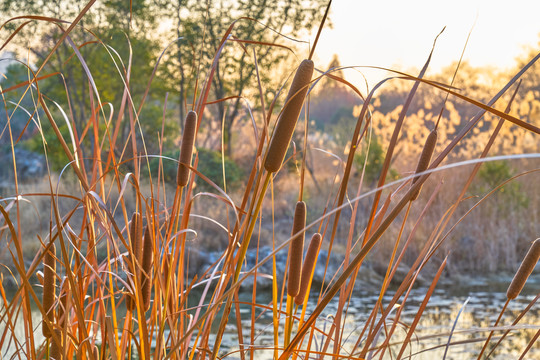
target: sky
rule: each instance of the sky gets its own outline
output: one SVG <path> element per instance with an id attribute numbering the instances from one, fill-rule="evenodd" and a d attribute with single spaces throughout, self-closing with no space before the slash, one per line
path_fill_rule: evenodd
<path id="1" fill-rule="evenodd" d="M 345 0 L 333 0 L 330 16 L 333 24 L 333 29 L 324 28 L 317 46 L 315 59 L 317 67 L 326 69 L 334 54 L 338 54 L 341 64 L 345 66 L 362 65 L 373 65 L 404 70 L 413 68 L 420 69 L 426 61 L 436 36 L 446 26 L 445 30 L 438 39 L 430 67 L 431 73 L 435 73 L 459 59 L 470 31 L 472 32 L 463 58 L 474 66 L 494 66 L 507 69 L 513 66 L 517 57 L 527 53 L 527 49 L 533 49 L 540 53 L 540 0 Z M 365 73 L 370 85 L 386 77 L 386 73 L 380 71 Z M 354 71 L 347 71 L 344 77 L 358 85 L 358 81 L 363 81 L 361 75 Z"/>

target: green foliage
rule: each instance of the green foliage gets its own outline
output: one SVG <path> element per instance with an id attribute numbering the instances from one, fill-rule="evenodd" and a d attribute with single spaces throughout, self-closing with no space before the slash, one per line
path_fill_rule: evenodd
<path id="1" fill-rule="evenodd" d="M 507 161 L 488 161 L 482 165 L 478 173 L 478 177 L 482 182 L 474 189 L 483 192 L 487 192 L 500 185 L 500 184 L 514 176 L 514 172 Z M 520 207 L 528 207 L 529 203 L 529 200 L 526 194 L 521 189 L 521 184 L 516 181 L 511 181 L 498 190 L 498 194 L 503 204 L 510 202 L 519 206 Z"/>
<path id="2" fill-rule="evenodd" d="M 194 78 L 198 73 L 198 68 L 209 71 L 226 32 L 234 23 L 231 35 L 240 40 L 247 40 L 251 43 L 241 43 L 228 40 L 221 50 L 214 77 L 210 97 L 216 99 L 222 99 L 234 93 L 235 98 L 225 102 L 219 102 L 208 110 L 214 111 L 213 121 L 224 122 L 224 139 L 225 155 L 231 156 L 232 129 L 236 122 L 245 117 L 243 96 L 250 92 L 258 93 L 258 86 L 254 56 L 256 53 L 258 70 L 275 68 L 291 55 L 291 51 L 279 47 L 257 44 L 261 43 L 291 46 L 279 33 L 285 32 L 292 37 L 304 30 L 310 30 L 318 24 L 323 9 L 328 3 L 324 0 L 255 1 L 249 0 L 225 1 L 194 1 L 174 2 L 157 0 L 156 4 L 165 14 L 177 14 L 172 20 L 175 25 L 171 29 L 178 40 L 175 48 L 165 54 L 165 71 L 168 75 L 164 77 L 167 86 L 179 95 L 180 117 L 185 113 L 185 99 L 192 100 L 194 88 Z M 260 71 L 261 84 L 273 84 L 265 87 L 265 102 L 269 104 L 273 97 L 271 90 L 279 78 L 272 72 Z"/>
<path id="3" fill-rule="evenodd" d="M 63 169 L 69 161 L 67 156 L 56 135 L 49 124 L 47 123 L 42 125 L 43 137 L 39 136 L 34 136 L 24 142 L 24 146 L 29 150 L 38 153 L 43 153 L 43 141 L 45 141 L 45 146 L 47 154 L 47 157 L 50 168 L 54 171 L 59 171 Z M 63 138 L 70 147 L 71 141 L 67 124 L 63 123 L 58 126 Z"/>
<path id="4" fill-rule="evenodd" d="M 202 148 L 198 150 L 199 161 L 198 166 L 198 171 L 199 171 L 206 176 L 222 189 L 224 188 L 223 175 L 223 169 L 222 156 L 220 152 Z M 224 162 L 226 178 L 227 190 L 231 190 L 239 187 L 242 182 L 243 176 L 243 172 L 233 160 L 225 156 Z M 197 185 L 200 186 L 201 190 L 215 192 L 214 188 L 212 186 L 201 180 L 197 180 Z"/>
<path id="5" fill-rule="evenodd" d="M 27 87 L 24 86 L 10 91 L 2 95 L 2 106 L 5 110 L 0 112 L 0 128 L 4 129 L 7 124 L 7 118 L 10 117 L 10 124 L 15 140 L 24 131 L 22 135 L 24 139 L 29 137 L 36 130 L 34 124 L 30 119 L 29 113 L 32 114 L 36 112 L 32 93 L 35 89 L 31 89 L 25 93 Z M 32 78 L 32 74 L 26 66 L 18 62 L 12 62 L 6 69 L 3 77 L 0 77 L 0 87 L 4 90 L 16 85 L 27 81 Z M 0 138 L 0 144 L 5 144 L 9 143 L 9 136 L 4 136 Z"/>
<path id="6" fill-rule="evenodd" d="M 220 152 L 204 148 L 197 148 L 198 159 L 199 157 L 197 170 L 212 181 L 218 186 L 223 189 L 224 188 L 223 175 L 223 169 L 222 156 Z M 227 191 L 231 190 L 238 189 L 242 183 L 244 174 L 241 168 L 237 165 L 235 161 L 225 156 L 224 163 L 225 167 Z M 163 159 L 163 175 L 166 182 L 174 183 L 176 178 L 178 163 L 167 159 Z M 217 192 L 213 186 L 198 177 L 196 181 L 198 190 L 206 192 Z M 159 167 L 159 158 L 154 158 L 150 161 L 150 165 L 153 176 L 157 176 Z M 179 159 L 179 149 L 165 153 L 164 156 L 174 159 Z"/>
<path id="7" fill-rule="evenodd" d="M 383 166 L 385 154 L 384 150 L 378 140 L 377 136 L 373 135 L 368 149 L 367 143 L 362 147 L 360 152 L 355 154 L 354 163 L 356 173 L 360 176 L 367 158 L 367 162 L 364 177 L 364 181 L 368 184 L 373 184 L 379 179 Z M 389 178 L 393 179 L 397 177 L 397 173 L 393 169 L 389 169 Z"/>

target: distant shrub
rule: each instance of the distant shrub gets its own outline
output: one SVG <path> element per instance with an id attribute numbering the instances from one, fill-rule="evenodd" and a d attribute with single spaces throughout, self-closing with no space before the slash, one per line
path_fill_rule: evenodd
<path id="1" fill-rule="evenodd" d="M 40 154 L 43 153 L 43 142 L 44 140 L 47 153 L 47 158 L 49 165 L 53 171 L 60 171 L 70 162 L 60 142 L 51 127 L 47 123 L 43 127 L 43 138 L 37 134 L 25 141 L 24 145 L 27 150 Z M 70 137 L 68 126 L 64 123 L 59 126 L 60 133 L 68 145 L 71 146 L 72 144 Z"/>
<path id="2" fill-rule="evenodd" d="M 486 192 L 491 190 L 510 178 L 515 175 L 514 172 L 507 161 L 490 161 L 483 164 L 478 173 L 478 178 L 482 181 L 477 186 L 475 190 L 482 192 Z M 521 184 L 516 181 L 511 181 L 503 186 L 497 191 L 499 195 L 503 197 L 505 202 L 509 201 L 521 207 L 528 207 L 529 203 L 529 200 L 526 194 L 521 189 Z"/>
<path id="3" fill-rule="evenodd" d="M 218 186 L 223 189 L 224 185 L 223 178 L 223 169 L 222 156 L 220 152 L 204 148 L 198 148 L 197 153 L 199 158 L 198 163 L 197 170 L 211 180 Z M 234 160 L 225 157 L 224 161 L 227 187 L 227 191 L 236 189 L 241 185 L 244 173 Z M 176 180 L 176 174 L 178 166 L 177 162 L 167 160 L 163 160 L 163 175 L 166 182 L 174 183 Z M 211 192 L 216 192 L 213 186 L 198 177 L 196 180 L 197 187 L 200 191 Z M 159 165 L 159 158 L 152 158 L 150 165 L 153 176 L 157 176 Z M 179 150 L 165 152 L 163 155 L 177 160 L 179 156 Z"/>
<path id="4" fill-rule="evenodd" d="M 361 175 L 367 156 L 367 162 L 364 177 L 364 181 L 368 184 L 373 184 L 378 180 L 382 170 L 384 161 L 385 153 L 383 148 L 376 136 L 372 136 L 371 142 L 369 145 L 369 150 L 367 144 L 362 146 L 361 150 L 355 154 L 354 163 L 355 169 L 357 176 Z M 397 178 L 397 172 L 390 168 L 388 175 L 388 179 L 392 180 Z"/>

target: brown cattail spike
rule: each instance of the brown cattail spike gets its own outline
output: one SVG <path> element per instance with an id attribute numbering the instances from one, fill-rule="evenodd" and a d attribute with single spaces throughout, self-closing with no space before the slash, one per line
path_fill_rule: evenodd
<path id="1" fill-rule="evenodd" d="M 437 130 L 435 129 L 429 134 L 427 138 L 416 169 L 415 174 L 417 174 L 425 171 L 429 166 L 431 159 L 433 153 L 437 142 Z M 420 193 L 421 187 L 414 192 L 410 200 L 413 201 L 417 199 Z M 418 181 L 419 177 L 414 177 L 412 184 L 413 185 Z"/>
<path id="2" fill-rule="evenodd" d="M 183 187 L 187 185 L 189 179 L 190 169 L 187 165 L 191 166 L 192 155 L 195 138 L 196 131 L 197 127 L 197 114 L 193 111 L 189 111 L 186 117 L 180 152 L 178 169 L 177 172 L 177 186 Z"/>
<path id="3" fill-rule="evenodd" d="M 507 297 L 509 300 L 514 299 L 519 295 L 525 284 L 528 278 L 534 269 L 537 263 L 540 258 L 540 238 L 534 241 L 531 246 L 524 258 L 511 283 L 507 290 Z"/>
<path id="4" fill-rule="evenodd" d="M 52 335 L 52 325 L 54 322 L 54 307 L 56 280 L 56 260 L 55 255 L 56 249 L 53 242 L 44 256 L 43 295 L 43 303 L 42 303 L 44 312 L 42 330 L 43 334 L 46 338 L 50 338 Z M 50 325 L 44 320 L 47 319 Z"/>
<path id="5" fill-rule="evenodd" d="M 149 308 L 150 304 L 152 284 L 151 281 L 151 275 L 153 255 L 153 247 L 151 234 L 149 225 L 145 230 L 143 251 L 142 268 L 141 278 L 142 290 L 143 304 L 145 312 Z"/>
<path id="6" fill-rule="evenodd" d="M 304 301 L 307 293 L 307 289 L 311 281 L 312 277 L 313 271 L 315 267 L 320 246 L 322 239 L 321 234 L 315 233 L 312 238 L 310 243 L 303 263 L 301 276 L 300 289 L 295 299 L 295 303 L 300 306 Z"/>
<path id="7" fill-rule="evenodd" d="M 284 107 L 275 127 L 268 149 L 264 165 L 265 169 L 270 172 L 276 172 L 281 166 L 285 157 L 286 152 L 292 137 L 310 83 L 314 68 L 313 60 L 303 60 L 296 73 L 288 93 Z"/>
<path id="8" fill-rule="evenodd" d="M 142 224 L 142 217 L 140 213 L 136 212 L 132 215 L 130 227 L 130 240 L 132 249 L 132 253 L 135 259 L 136 259 L 135 264 L 137 271 L 141 265 L 142 257 L 142 229 L 143 231 Z"/>
<path id="9" fill-rule="evenodd" d="M 52 338 L 50 350 L 49 359 L 53 360 L 62 360 L 63 347 L 62 340 L 62 333 L 59 329 L 55 329 L 54 332 L 55 336 L 53 337 L 51 336 Z"/>
<path id="10" fill-rule="evenodd" d="M 292 232 L 291 236 L 294 236 L 290 243 L 289 258 L 289 273 L 287 291 L 289 296 L 294 297 L 298 294 L 300 286 L 300 281 L 302 266 L 303 247 L 305 231 L 304 230 L 306 222 L 306 203 L 300 200 L 296 205 L 293 224 Z"/>
<path id="11" fill-rule="evenodd" d="M 135 267 L 131 269 L 132 273 L 132 279 L 134 284 L 136 278 L 140 277 L 140 268 L 142 260 L 142 217 L 140 213 L 136 212 L 132 215 L 130 226 L 130 231 L 129 238 L 130 236 L 131 254 L 129 264 L 130 269 L 133 263 Z M 126 305 L 129 310 L 133 310 L 135 302 L 129 294 L 126 300 Z M 136 287 L 135 285 L 133 292 L 135 292 Z"/>

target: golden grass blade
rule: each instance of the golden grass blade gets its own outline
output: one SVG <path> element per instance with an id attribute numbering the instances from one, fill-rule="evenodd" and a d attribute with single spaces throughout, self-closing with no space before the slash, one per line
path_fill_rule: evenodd
<path id="1" fill-rule="evenodd" d="M 445 267 L 447 261 L 447 257 L 446 257 L 440 267 L 435 276 L 433 280 L 415 317 L 411 325 L 408 330 L 405 340 L 403 341 L 403 345 L 397 357 L 400 360 L 403 354 L 406 349 L 407 345 L 410 341 L 418 324 L 430 298 L 434 291 L 440 277 Z"/>
<path id="2" fill-rule="evenodd" d="M 535 297 L 521 312 L 512 323 L 511 325 L 512 327 L 516 325 L 530 310 L 534 305 L 540 298 L 540 294 L 539 294 L 535 296 Z M 495 349 L 506 337 L 510 332 L 512 330 L 508 329 L 504 333 L 499 339 L 496 344 L 492 347 L 490 351 L 486 356 L 486 358 L 489 358 Z"/>
<path id="3" fill-rule="evenodd" d="M 435 129 L 431 131 L 427 138 L 416 168 L 415 174 L 421 173 L 425 171 L 429 166 L 437 141 L 437 130 Z M 410 200 L 413 201 L 417 199 L 419 195 L 421 190 L 421 186 L 416 190 L 415 190 Z M 415 177 L 412 182 L 413 186 L 416 182 L 418 177 Z"/>

